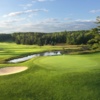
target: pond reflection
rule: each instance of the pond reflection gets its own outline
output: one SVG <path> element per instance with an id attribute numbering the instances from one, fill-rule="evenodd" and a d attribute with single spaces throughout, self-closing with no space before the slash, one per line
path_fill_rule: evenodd
<path id="1" fill-rule="evenodd" d="M 35 54 L 24 57 L 20 58 L 13 59 L 7 62 L 12 63 L 16 63 L 25 61 L 35 57 L 42 56 L 48 56 L 61 55 L 61 51 L 54 51 L 50 52 L 47 52 Z"/>

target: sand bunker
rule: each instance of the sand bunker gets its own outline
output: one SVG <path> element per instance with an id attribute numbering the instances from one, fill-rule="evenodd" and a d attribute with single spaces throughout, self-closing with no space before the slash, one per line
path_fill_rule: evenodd
<path id="1" fill-rule="evenodd" d="M 17 67 L 10 67 L 0 68 L 0 76 L 3 75 L 7 75 L 17 73 L 27 70 L 28 68 L 24 66 L 21 66 Z"/>

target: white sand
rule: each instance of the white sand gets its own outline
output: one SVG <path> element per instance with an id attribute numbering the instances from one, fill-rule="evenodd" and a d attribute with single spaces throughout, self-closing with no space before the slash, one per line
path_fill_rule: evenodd
<path id="1" fill-rule="evenodd" d="M 17 73 L 24 71 L 28 69 L 29 68 L 24 66 L 20 66 L 18 67 L 10 67 L 0 68 L 0 76 L 3 75 L 7 75 Z"/>

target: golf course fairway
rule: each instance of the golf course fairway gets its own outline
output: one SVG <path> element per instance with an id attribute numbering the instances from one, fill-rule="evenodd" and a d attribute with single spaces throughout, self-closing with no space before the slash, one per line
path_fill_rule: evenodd
<path id="1" fill-rule="evenodd" d="M 70 72 L 68 71 L 72 72 L 75 71 L 73 72 L 80 71 L 87 71 L 88 69 L 88 71 L 92 69 L 94 69 L 98 67 L 99 67 L 100 62 L 99 64 L 97 61 L 93 60 L 93 58 L 90 58 L 91 54 L 90 56 L 84 55 L 86 56 L 78 55 L 66 55 L 68 56 L 65 55 L 61 56 L 63 55 L 59 56 L 55 56 L 47 57 L 42 57 L 35 61 L 35 63 L 39 64 L 37 65 L 41 65 L 41 66 L 46 68 L 47 69 L 58 71 L 63 71 Z"/>
<path id="2" fill-rule="evenodd" d="M 0 66 L 8 66 L 6 65 L 12 66 L 16 65 L 17 66 L 28 66 L 28 70 L 27 70 L 23 72 L 10 75 L 2 76 L 0 76 L 0 100 L 100 100 L 100 53 L 94 53 L 94 54 L 74 55 L 66 55 L 41 57 L 37 57 L 22 63 L 14 64 L 0 64 Z"/>

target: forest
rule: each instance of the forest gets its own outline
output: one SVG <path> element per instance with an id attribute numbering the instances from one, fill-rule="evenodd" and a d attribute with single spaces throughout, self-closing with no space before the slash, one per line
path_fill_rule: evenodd
<path id="1" fill-rule="evenodd" d="M 59 32 L 51 33 L 47 33 L 31 32 L 21 32 L 10 34 L 0 34 L 0 42 L 11 41 L 15 42 L 16 44 L 31 45 L 36 44 L 40 46 L 47 45 L 55 45 L 61 43 L 65 43 L 69 45 L 77 45 L 86 44 L 84 45 L 88 44 L 92 46 L 94 48 L 98 48 L 100 44 L 100 36 L 99 29 L 97 28 L 96 28 L 89 30 L 73 31 L 67 31 Z"/>

